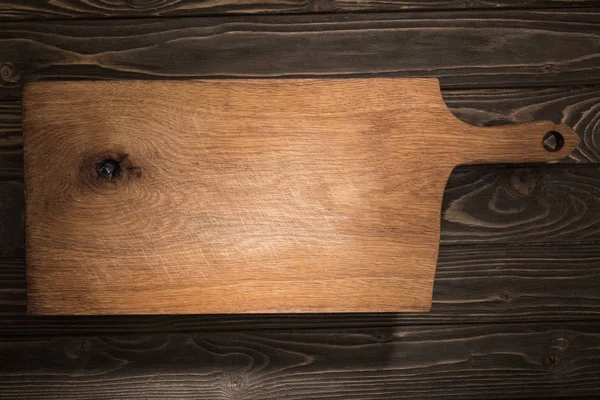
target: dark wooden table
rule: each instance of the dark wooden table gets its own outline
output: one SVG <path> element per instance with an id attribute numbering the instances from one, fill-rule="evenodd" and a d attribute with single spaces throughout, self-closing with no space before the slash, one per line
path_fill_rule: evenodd
<path id="1" fill-rule="evenodd" d="M 0 399 L 114 399 L 118 398 L 253 399 L 359 398 L 364 399 L 594 399 L 600 397 L 600 168 L 594 163 L 600 161 L 600 2 L 581 0 L 473 1 L 246 0 L 201 1 L 193 0 L 77 0 L 35 1 L 3 0 L 0 9 Z M 456 116 L 474 125 L 494 125 L 540 119 L 566 122 L 582 136 L 582 144 L 566 165 L 526 165 L 461 167 L 451 176 L 445 196 L 440 255 L 431 313 L 405 314 L 87 317 L 27 318 L 23 228 L 24 210 L 20 84 L 33 79 L 186 79 L 199 78 L 357 76 L 440 77 L 446 102 Z"/>

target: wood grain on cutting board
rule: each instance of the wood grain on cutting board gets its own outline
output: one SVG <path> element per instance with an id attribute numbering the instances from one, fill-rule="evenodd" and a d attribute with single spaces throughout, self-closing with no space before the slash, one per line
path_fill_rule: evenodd
<path id="1" fill-rule="evenodd" d="M 459 121 L 445 108 L 436 79 L 374 79 L 324 80 L 219 80 L 184 82 L 42 82 L 26 85 L 23 94 L 25 147 L 27 276 L 29 313 L 37 314 L 113 314 L 419 311 L 429 310 L 438 249 L 441 201 L 447 178 L 457 164 L 558 160 L 577 146 L 579 139 L 570 128 L 544 121 L 494 128 L 476 128 Z M 547 131 L 557 131 L 566 138 L 562 150 L 550 154 L 542 147 L 542 138 Z M 98 175 L 98 167 L 107 160 L 119 161 L 121 173 L 110 178 Z"/>

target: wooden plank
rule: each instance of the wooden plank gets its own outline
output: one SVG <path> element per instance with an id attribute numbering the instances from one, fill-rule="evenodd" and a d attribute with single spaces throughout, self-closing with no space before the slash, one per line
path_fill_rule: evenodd
<path id="1" fill-rule="evenodd" d="M 311 329 L 306 331 L 193 333 L 126 336 L 15 337 L 0 341 L 0 357 L 3 361 L 0 377 L 0 399 L 107 399 L 111 398 L 246 399 L 329 399 L 333 398 L 356 399 L 523 399 L 596 398 L 600 380 L 600 323 L 582 323 L 449 326 L 337 330 Z"/>
<path id="2" fill-rule="evenodd" d="M 513 167 L 484 167 L 462 168 L 454 172 L 445 192 L 442 223 L 442 244 L 509 243 L 564 242 L 573 241 L 594 241 L 599 239 L 600 223 L 597 218 L 600 213 L 600 172 L 597 165 L 583 165 L 570 167 L 545 165 L 517 168 Z"/>
<path id="3" fill-rule="evenodd" d="M 599 6 L 598 0 L 496 0 L 492 2 L 484 0 L 429 0 L 425 1 L 405 0 L 287 0 L 283 1 L 275 0 L 233 0 L 215 1 L 193 0 L 176 0 L 165 2 L 148 1 L 144 2 L 91 0 L 59 0 L 50 2 L 43 0 L 30 0 L 26 2 L 19 0 L 3 0 L 0 4 L 0 20 L 75 19 L 141 17 L 172 17 L 235 14 L 278 14 L 320 12 L 347 12 L 366 11 L 371 12 L 417 10 L 495 9 L 512 8 L 524 9 L 543 8 L 570 8 Z"/>
<path id="4" fill-rule="evenodd" d="M 0 20 L 72 19 L 154 17 L 171 17 L 233 14 L 267 14 L 300 13 L 311 12 L 314 8 L 311 0 L 228 0 L 212 1 L 190 0 L 150 1 L 62 0 L 49 2 L 44 0 L 29 0 L 25 2 L 18 0 L 2 0 L 0 4 Z M 592 2 L 579 0 L 579 6 L 585 6 Z M 555 3 L 549 0 L 543 1 L 538 0 L 543 5 Z"/>
<path id="5" fill-rule="evenodd" d="M 369 12 L 380 11 L 396 11 L 420 9 L 437 10 L 473 9 L 494 10 L 505 8 L 534 9 L 533 8 L 563 8 L 575 9 L 579 7 L 593 7 L 599 5 L 598 1 L 594 0 L 572 1 L 556 1 L 534 0 L 517 1 L 509 0 L 452 0 L 448 1 L 440 0 L 413 1 L 407 0 L 335 0 L 330 2 L 322 1 L 331 4 L 330 10 L 335 11 Z"/>
<path id="6" fill-rule="evenodd" d="M 339 312 L 428 311 L 439 245 L 440 207 L 448 176 L 458 163 L 560 160 L 577 147 L 580 138 L 569 126 L 540 121 L 501 127 L 478 128 L 453 118 L 442 99 L 437 79 L 374 79 L 335 80 L 216 80 L 189 82 L 130 81 L 112 82 L 40 82 L 26 86 L 23 94 L 29 312 L 42 315 L 105 314 Z M 565 144 L 551 152 L 543 148 L 541 139 L 551 132 Z"/>
<path id="7" fill-rule="evenodd" d="M 598 56 L 599 10 L 583 9 L 579 12 L 516 11 L 472 12 L 423 12 L 341 15 L 212 17 L 206 18 L 70 21 L 55 23 L 33 22 L 5 23 L 0 26 L 0 65 L 4 65 L 0 99 L 18 98 L 20 91 L 19 80 L 79 78 L 84 79 L 152 78 L 247 77 L 295 77 L 378 75 L 400 77 L 439 77 L 444 88 L 465 88 L 538 86 L 600 83 Z"/>
<path id="8" fill-rule="evenodd" d="M 251 315 L 203 315 L 64 317 L 26 317 L 26 290 L 24 257 L 0 260 L 0 336 L 55 334 L 160 332 L 197 331 L 287 329 L 340 328 L 388 327 L 421 324 L 447 324 L 550 321 L 600 320 L 600 296 L 598 292 L 600 273 L 597 269 L 600 252 L 600 243 L 566 243 L 530 246 L 484 245 L 474 246 L 442 246 L 435 279 L 432 310 L 428 313 L 307 314 Z"/>

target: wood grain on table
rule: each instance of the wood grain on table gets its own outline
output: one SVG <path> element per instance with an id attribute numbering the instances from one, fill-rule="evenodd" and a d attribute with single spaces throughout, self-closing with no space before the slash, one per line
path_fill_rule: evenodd
<path id="1" fill-rule="evenodd" d="M 0 3 L 0 20 L 77 19 L 105 18 L 174 17 L 231 14 L 290 14 L 336 12 L 373 12 L 415 10 L 498 9 L 513 9 L 558 8 L 573 9 L 600 5 L 598 0 L 498 0 L 493 1 L 481 0 L 352 0 L 238 0 L 207 1 L 203 0 L 135 1 L 118 1 L 96 0 L 79 1 L 75 0 L 57 0 L 50 2 L 43 0 L 30 0 L 26 2 L 18 0 L 5 0 Z"/>
<path id="2" fill-rule="evenodd" d="M 0 377 L 0 399 L 109 399 L 114 398 L 177 399 L 329 399 L 337 397 L 347 399 L 550 399 L 595 399 L 600 379 L 596 369 L 600 359 L 600 325 L 592 323 L 542 323 L 451 326 L 416 326 L 400 328 L 314 329 L 302 331 L 286 331 L 190 333 L 114 336 L 96 336 L 8 338 L 0 342 L 0 352 L 6 361 Z"/>
<path id="3" fill-rule="evenodd" d="M 0 89 L 0 100 L 20 97 L 20 80 L 75 78 L 80 79 L 163 79 L 275 77 L 343 77 L 354 76 L 439 77 L 443 89 L 460 88 L 545 87 L 551 85 L 600 84 L 600 65 L 597 61 L 600 12 L 596 9 L 558 12 L 501 10 L 482 13 L 473 11 L 264 16 L 105 20 L 42 22 L 8 22 L 0 25 L 0 64 L 11 63 Z"/>
<path id="4" fill-rule="evenodd" d="M 474 125 L 495 125 L 536 119 L 567 123 L 582 137 L 582 144 L 571 160 L 582 163 L 600 162 L 600 100 L 598 89 L 598 1 L 317 1 L 309 3 L 314 11 L 364 11 L 365 15 L 220 17 L 221 13 L 287 13 L 308 12 L 308 2 L 292 1 L 273 3 L 166 1 L 5 1 L 0 3 L 0 19 L 52 19 L 56 21 L 0 23 L 0 254 L 0 334 L 3 338 L 0 392 L 5 398 L 61 398 L 167 397 L 171 393 L 194 398 L 200 393 L 228 398 L 264 398 L 271 394 L 301 398 L 339 393 L 357 398 L 597 399 L 599 364 L 594 352 L 599 314 L 598 235 L 600 226 L 597 189 L 600 175 L 595 164 L 549 167 L 544 165 L 474 167 L 451 175 L 444 210 L 456 201 L 450 221 L 442 219 L 440 258 L 432 313 L 225 316 L 25 317 L 25 294 L 20 83 L 34 79 L 82 78 L 86 79 L 163 78 L 263 76 L 344 76 L 348 75 L 439 76 L 444 97 L 454 114 Z M 253 345 L 256 365 L 270 357 L 264 376 L 235 374 L 235 364 L 214 364 L 188 348 L 183 334 L 162 342 L 149 332 L 218 332 L 203 338 L 211 343 L 227 338 L 228 360 L 239 360 L 234 353 L 244 347 L 241 337 L 231 333 L 264 335 L 270 340 L 281 342 L 269 334 L 311 332 L 320 326 L 331 332 L 337 345 L 322 346 L 318 336 L 294 337 L 295 342 L 323 350 L 312 354 L 312 375 L 295 368 L 281 367 L 287 353 Z M 405 355 L 389 364 L 369 364 L 356 347 L 343 355 L 345 370 L 327 356 L 354 333 L 343 332 L 348 328 L 375 329 L 374 338 L 400 337 L 414 328 L 424 347 L 401 346 L 396 338 L 389 354 Z M 221 49 L 244 53 L 230 66 Z M 443 347 L 435 347 L 422 327 L 424 323 Z M 128 333 L 105 347 L 101 346 L 114 337 L 102 334 Z M 189 355 L 185 370 L 173 358 Z M 211 18 L 171 18 L 177 15 L 198 16 L 209 13 Z M 408 7 L 421 7 L 429 12 L 402 11 Z M 422 29 L 430 40 L 417 40 Z M 71 18 L 101 18 L 67 22 Z M 165 18 L 127 19 L 161 15 Z M 402 12 L 373 14 L 388 9 Z M 404 364 L 412 374 L 403 376 Z M 129 349 L 116 343 L 132 343 Z"/>

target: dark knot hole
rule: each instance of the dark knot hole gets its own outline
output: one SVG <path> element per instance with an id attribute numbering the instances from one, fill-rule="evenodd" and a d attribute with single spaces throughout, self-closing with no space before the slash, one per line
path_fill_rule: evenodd
<path id="1" fill-rule="evenodd" d="M 118 177 L 121 173 L 122 168 L 121 167 L 121 161 L 111 158 L 107 158 L 100 162 L 97 166 L 96 170 L 98 177 L 106 179 L 111 180 Z"/>

